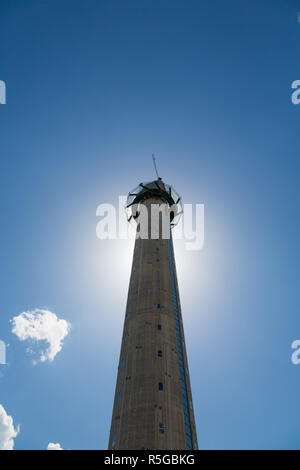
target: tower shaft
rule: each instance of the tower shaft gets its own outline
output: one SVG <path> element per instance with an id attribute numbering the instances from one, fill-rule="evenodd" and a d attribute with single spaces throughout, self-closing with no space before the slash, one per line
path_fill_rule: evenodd
<path id="1" fill-rule="evenodd" d="M 135 243 L 119 364 L 109 442 L 109 449 L 136 449 L 165 450 L 197 449 L 197 439 L 183 327 L 174 255 L 172 236 L 168 239 L 163 239 L 160 231 L 157 239 L 141 239 L 137 237 Z M 143 202 L 149 209 L 152 204 L 162 203 L 161 198 L 151 197 Z"/>

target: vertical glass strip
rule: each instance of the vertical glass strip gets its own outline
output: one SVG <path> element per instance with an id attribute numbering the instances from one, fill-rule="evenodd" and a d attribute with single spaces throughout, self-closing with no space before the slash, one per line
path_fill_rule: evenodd
<path id="1" fill-rule="evenodd" d="M 185 424 L 186 434 L 186 440 L 187 446 L 189 450 L 193 450 L 192 442 L 191 437 L 191 425 L 188 407 L 187 406 L 187 388 L 185 374 L 183 366 L 182 341 L 180 330 L 179 321 L 178 305 L 176 292 L 175 271 L 174 272 L 173 254 L 171 242 L 171 239 L 168 239 L 168 251 L 170 267 L 172 288 L 172 294 L 174 311 L 176 331 L 178 352 L 179 358 L 179 365 L 181 384 Z"/>

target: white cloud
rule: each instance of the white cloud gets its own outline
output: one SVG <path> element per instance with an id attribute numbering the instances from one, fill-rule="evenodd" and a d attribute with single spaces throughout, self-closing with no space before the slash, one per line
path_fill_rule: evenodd
<path id="1" fill-rule="evenodd" d="M 14 438 L 18 435 L 19 431 L 19 426 L 15 430 L 12 417 L 8 415 L 2 405 L 0 403 L 0 450 L 13 450 L 14 446 Z"/>
<path id="2" fill-rule="evenodd" d="M 58 443 L 54 444 L 56 443 L 49 443 L 47 447 L 47 450 L 63 450 L 60 444 Z"/>
<path id="3" fill-rule="evenodd" d="M 13 325 L 12 332 L 22 341 L 28 340 L 41 341 L 45 341 L 50 345 L 45 351 L 41 351 L 39 360 L 44 363 L 46 360 L 53 361 L 58 352 L 60 352 L 62 348 L 62 341 L 68 334 L 70 330 L 70 323 L 63 319 L 59 319 L 56 314 L 48 310 L 37 309 L 23 312 L 19 315 L 14 317 L 11 321 Z"/>

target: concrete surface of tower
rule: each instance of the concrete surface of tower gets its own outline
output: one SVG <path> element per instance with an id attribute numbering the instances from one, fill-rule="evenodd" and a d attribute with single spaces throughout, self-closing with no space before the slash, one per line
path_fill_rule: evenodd
<path id="1" fill-rule="evenodd" d="M 192 450 L 198 448 L 187 357 L 184 336 L 171 229 L 181 214 L 181 201 L 175 190 L 159 178 L 151 183 L 142 183 L 129 194 L 127 202 L 128 219 L 137 221 L 137 229 L 124 325 L 108 448 L 112 450 Z"/>

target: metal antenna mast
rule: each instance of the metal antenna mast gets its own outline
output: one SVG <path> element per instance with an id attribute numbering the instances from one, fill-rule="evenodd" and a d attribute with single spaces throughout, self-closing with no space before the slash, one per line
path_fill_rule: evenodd
<path id="1" fill-rule="evenodd" d="M 157 179 L 160 179 L 159 175 L 157 170 L 156 161 L 154 154 L 152 154 L 152 157 L 155 170 L 157 177 Z"/>

